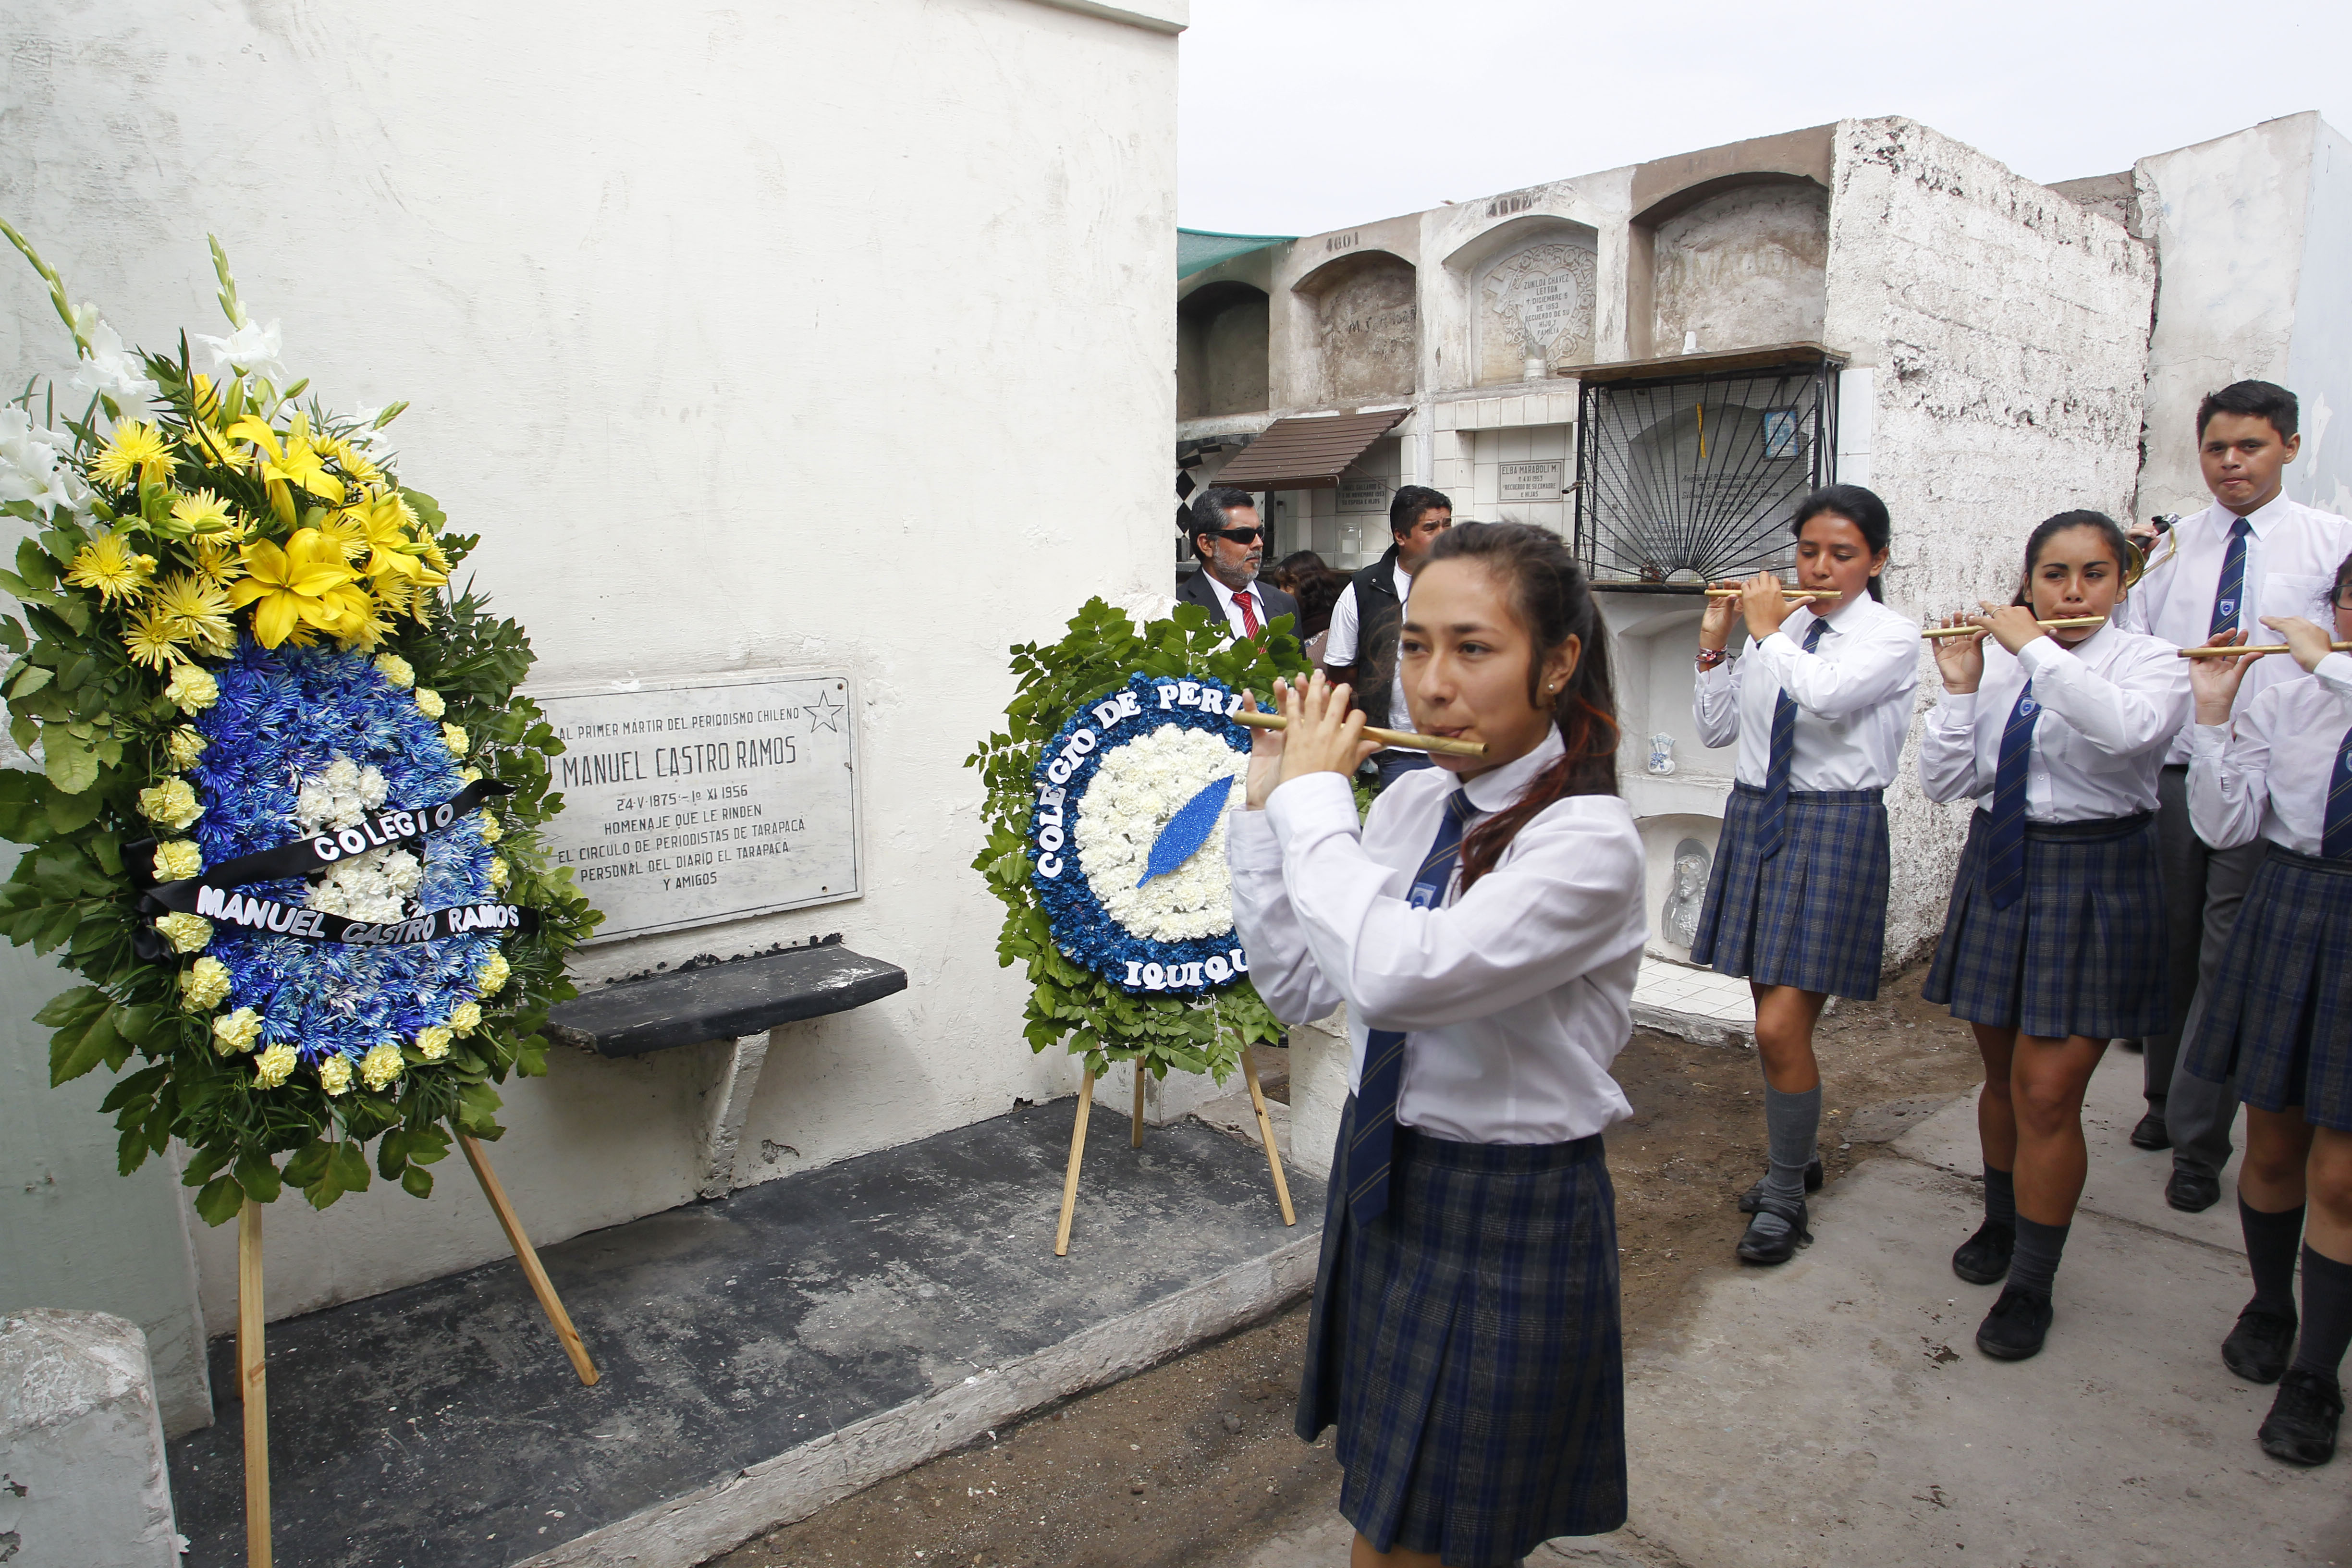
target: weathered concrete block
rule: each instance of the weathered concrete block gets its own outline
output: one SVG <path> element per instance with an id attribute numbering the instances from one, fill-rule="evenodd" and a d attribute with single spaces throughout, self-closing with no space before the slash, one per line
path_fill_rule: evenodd
<path id="1" fill-rule="evenodd" d="M 1290 1053 L 1291 1165 L 1327 1179 L 1347 1095 L 1351 1047 L 1348 1037 L 1348 1016 L 1344 1005 L 1328 1016 L 1292 1028 Z"/>
<path id="2" fill-rule="evenodd" d="M 0 1321 L 0 1560 L 20 1568 L 173 1568 L 179 1561 L 161 1425 L 144 1336 L 133 1322 L 104 1313 L 34 1310 Z"/>

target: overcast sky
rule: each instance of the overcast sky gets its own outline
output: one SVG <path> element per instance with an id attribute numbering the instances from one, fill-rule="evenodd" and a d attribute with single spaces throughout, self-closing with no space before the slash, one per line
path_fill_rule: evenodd
<path id="1" fill-rule="evenodd" d="M 2127 169 L 2135 159 L 2310 109 L 2352 135 L 2352 5 L 2262 0 L 2215 3 L 1980 0 L 1967 5 L 1628 0 L 1607 5 L 1535 0 L 1195 0 L 1181 46 L 1180 220 L 1184 226 L 1241 233 L 1307 234 L 1716 144 L 1853 117 L 1903 114 L 1978 147 L 2030 178 L 2046 182 Z"/>

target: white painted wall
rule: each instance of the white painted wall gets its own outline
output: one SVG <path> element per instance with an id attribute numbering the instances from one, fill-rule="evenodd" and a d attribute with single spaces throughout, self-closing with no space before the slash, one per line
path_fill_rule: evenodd
<path id="1" fill-rule="evenodd" d="M 2285 481 L 2295 500 L 2341 514 L 2352 515 L 2352 141 L 2314 116 L 2303 249 L 2285 382 L 2299 398 L 2303 447 Z"/>
<path id="2" fill-rule="evenodd" d="M 2142 420 L 2141 383 L 2155 279 L 2150 251 L 2111 219 L 2016 175 L 1993 160 L 1912 121 L 1844 121 L 1837 127 L 1827 281 L 1826 341 L 1869 372 L 1871 486 L 1888 502 L 1895 528 L 1886 598 L 1906 614 L 1941 613 L 2014 593 L 2025 536 L 2037 521 L 2067 508 L 2090 507 L 2120 516 L 2131 501 Z M 1895 863 L 1886 942 L 1890 963 L 1929 950 L 1938 931 L 1969 808 L 1927 804 L 1915 782 L 1916 727 L 1900 783 L 1888 795 Z M 1929 707 L 1939 686 L 1923 645 L 1918 705 Z"/>
<path id="3" fill-rule="evenodd" d="M 779 1030 L 744 1138 L 756 1173 L 778 1174 L 922 1136 L 1075 1087 L 1064 1058 L 1034 1058 L 1018 1033 L 1023 982 L 994 961 L 999 909 L 967 867 L 979 838 L 978 788 L 961 763 L 1009 694 L 1006 645 L 1053 634 L 1086 595 L 1166 592 L 1172 382 L 1175 0 L 1132 5 L 1152 26 L 1031 0 L 814 0 L 664 13 L 611 0 L 546 12 L 433 0 L 386 10 L 341 0 L 257 8 L 213 0 L 135 11 L 22 0 L 0 27 L 0 205 L 131 339 L 159 344 L 215 320 L 203 236 L 222 237 L 255 313 L 285 321 L 288 357 L 344 405 L 407 397 L 402 473 L 485 540 L 479 581 L 532 629 L 545 685 L 820 667 L 853 673 L 861 697 L 866 896 L 843 905 L 593 950 L 578 966 L 589 980 L 826 931 L 909 970 L 908 992 L 846 1016 Z M 693 1049 L 624 1064 L 558 1052 L 547 1079 L 513 1085 L 498 1164 L 534 1237 L 545 1242 L 688 1200 L 697 1102 L 716 1064 Z M 321 1215 L 282 1202 L 268 1214 L 268 1310 L 281 1316 L 502 1256 L 505 1244 L 456 1161 L 430 1204 L 373 1191 Z M 62 366 L 69 351 L 28 270 L 0 285 L 0 367 Z M 200 1246 L 207 1320 L 229 1322 L 232 1240 L 207 1231 Z M 111 1131 L 69 1095 L 44 1105 L 110 1149 Z M 16 979 L 5 995 L 14 1016 L 37 1007 L 46 984 Z M 48 1226 L 0 1244 L 56 1248 L 65 1234 Z M 25 1157 L 6 1148 L 0 1178 L 16 1184 Z"/>

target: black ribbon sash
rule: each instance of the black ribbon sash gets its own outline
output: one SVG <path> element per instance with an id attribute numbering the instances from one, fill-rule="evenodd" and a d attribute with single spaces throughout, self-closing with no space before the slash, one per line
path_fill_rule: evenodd
<path id="1" fill-rule="evenodd" d="M 199 878 L 165 882 L 156 880 L 152 862 L 154 847 L 150 841 L 130 847 L 146 853 L 147 902 L 168 910 L 194 912 L 202 889 L 225 889 L 253 882 L 310 875 L 354 856 L 445 831 L 489 799 L 515 793 L 510 785 L 485 778 L 469 784 L 456 795 L 431 807 L 382 809 L 352 826 L 321 830 L 319 834 L 207 868 Z"/>
<path id="2" fill-rule="evenodd" d="M 216 930 L 241 930 L 317 942 L 365 946 L 409 945 L 478 932 L 529 934 L 539 930 L 539 911 L 513 904 L 488 903 L 451 906 L 390 921 L 362 921 L 320 910 L 205 885 L 195 899 L 194 912 L 215 923 Z"/>

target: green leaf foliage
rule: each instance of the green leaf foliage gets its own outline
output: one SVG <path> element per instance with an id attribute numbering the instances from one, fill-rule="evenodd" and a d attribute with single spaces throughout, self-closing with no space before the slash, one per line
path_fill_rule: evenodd
<path id="1" fill-rule="evenodd" d="M 1133 1060 L 1160 1079 L 1172 1070 L 1209 1073 L 1222 1084 L 1248 1046 L 1280 1043 L 1285 1031 L 1245 977 L 1203 999 L 1132 994 L 1071 961 L 1054 945 L 1047 916 L 1032 883 L 1026 835 L 1035 800 L 1033 774 L 1047 742 L 1083 705 L 1137 673 L 1173 679 L 1207 677 L 1254 693 L 1267 707 L 1275 678 L 1305 674 L 1307 665 L 1289 616 L 1279 617 L 1255 638 L 1238 641 L 1204 607 L 1180 604 L 1171 616 L 1138 626 L 1129 615 L 1096 597 L 1079 610 L 1057 643 L 1016 645 L 1009 653 L 1018 688 L 1006 710 L 1005 727 L 982 742 L 966 763 L 980 772 L 986 790 L 984 845 L 972 863 L 1007 910 L 997 944 L 1000 965 L 1024 964 L 1032 987 L 1023 1031 L 1034 1052 L 1061 1043 L 1099 1077 L 1114 1062 Z"/>

